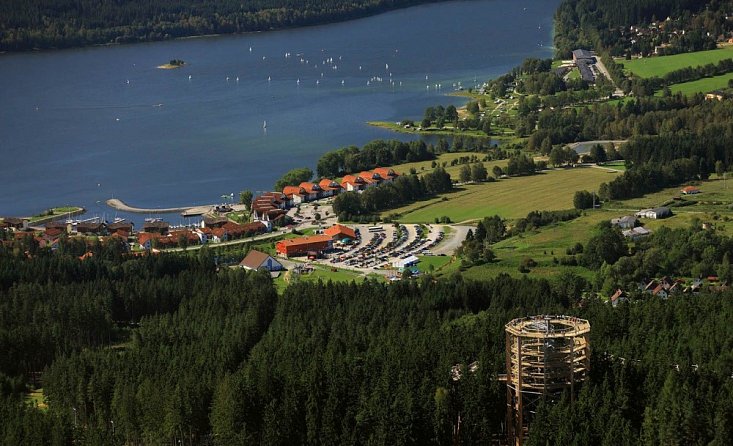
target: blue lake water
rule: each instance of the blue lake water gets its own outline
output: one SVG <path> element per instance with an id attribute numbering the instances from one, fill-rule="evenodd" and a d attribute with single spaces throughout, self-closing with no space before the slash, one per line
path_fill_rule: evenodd
<path id="1" fill-rule="evenodd" d="M 551 57 L 552 16 L 560 0 L 473 0 L 417 6 L 351 22 L 267 33 L 188 39 L 173 41 L 0 56 L 0 215 L 31 215 L 51 206 L 82 205 L 93 215 L 116 216 L 103 202 L 112 196 L 139 207 L 167 207 L 219 202 L 221 195 L 245 189 L 268 190 L 279 176 L 293 167 L 314 167 L 320 154 L 347 145 L 361 145 L 375 138 L 411 138 L 365 125 L 368 120 L 420 119 L 426 106 L 465 103 L 461 98 L 446 96 L 459 81 L 466 88 L 506 72 L 527 57 Z M 155 67 L 174 58 L 186 60 L 186 67 L 164 71 Z"/>

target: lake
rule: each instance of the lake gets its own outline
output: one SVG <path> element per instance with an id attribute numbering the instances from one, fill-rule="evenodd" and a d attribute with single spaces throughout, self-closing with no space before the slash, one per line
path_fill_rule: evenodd
<path id="1" fill-rule="evenodd" d="M 448 95 L 459 83 L 466 88 L 502 74 L 529 57 L 551 57 L 552 16 L 560 0 L 474 0 L 419 6 L 343 23 L 265 33 L 197 38 L 133 45 L 98 47 L 0 56 L 0 180 L 0 215 L 32 215 L 52 206 L 81 205 L 89 210 L 88 216 L 116 217 L 117 213 L 103 203 L 112 196 L 138 207 L 169 207 L 220 202 L 222 195 L 244 190 L 267 191 L 278 177 L 293 167 L 314 166 L 322 153 L 348 145 L 360 145 L 377 138 L 412 138 L 365 125 L 370 120 L 420 119 L 425 108 L 434 105 L 463 104 L 466 100 Z M 165 71 L 156 67 L 175 58 L 187 61 L 183 68 Z"/>

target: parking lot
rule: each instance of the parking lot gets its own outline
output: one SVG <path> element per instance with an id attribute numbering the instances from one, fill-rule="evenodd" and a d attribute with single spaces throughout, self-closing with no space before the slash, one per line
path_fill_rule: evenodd
<path id="1" fill-rule="evenodd" d="M 377 270 L 392 269 L 393 262 L 413 256 L 424 255 L 433 255 L 432 249 L 442 242 L 445 236 L 442 225 L 424 225 L 402 224 L 396 226 L 392 224 L 382 224 L 377 226 L 359 225 L 355 226 L 359 239 L 351 245 L 337 244 L 334 250 L 325 254 L 323 259 L 317 259 L 317 262 L 336 267 L 369 272 Z"/>

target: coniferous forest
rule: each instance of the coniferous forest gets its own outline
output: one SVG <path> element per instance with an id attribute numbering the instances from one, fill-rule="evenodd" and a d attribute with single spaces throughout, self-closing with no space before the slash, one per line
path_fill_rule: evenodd
<path id="1" fill-rule="evenodd" d="M 14 51 L 38 48 L 62 48 L 88 45 L 162 40 L 188 36 L 250 32 L 320 24 L 362 17 L 389 10 L 438 0 L 357 0 L 346 2 L 338 0 L 258 0 L 238 1 L 228 0 L 192 1 L 157 1 L 131 0 L 125 1 L 103 0 L 4 0 L 0 5 L 0 51 Z"/>
<path id="2" fill-rule="evenodd" d="M 666 300 L 651 297 L 615 308 L 596 299 L 580 299 L 588 282 L 568 272 L 552 281 L 502 276 L 479 282 L 465 280 L 459 275 L 435 281 L 430 277 L 388 285 L 370 280 L 362 284 L 297 283 L 278 296 L 268 275 L 237 270 L 215 271 L 213 257 L 204 250 L 194 256 L 166 255 L 131 258 L 99 255 L 82 261 L 72 255 L 38 253 L 32 258 L 7 252 L 0 255 L 0 351 L 0 443 L 5 444 L 198 444 L 390 444 L 451 444 L 458 414 L 461 418 L 460 438 L 463 444 L 483 444 L 501 435 L 505 411 L 505 389 L 496 377 L 504 368 L 504 324 L 513 318 L 530 314 L 556 313 L 576 315 L 592 321 L 592 373 L 572 406 L 565 399 L 540 408 L 530 433 L 531 444 L 640 444 L 725 444 L 733 432 L 733 301 L 731 293 L 689 296 Z M 43 385 L 48 409 L 42 410 L 22 401 L 27 384 Z M 479 369 L 456 381 L 451 378 L 451 367 L 478 361 Z"/>

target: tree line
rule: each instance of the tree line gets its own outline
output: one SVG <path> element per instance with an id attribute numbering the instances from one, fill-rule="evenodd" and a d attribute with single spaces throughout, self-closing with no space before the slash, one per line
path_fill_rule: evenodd
<path id="1" fill-rule="evenodd" d="M 244 3 L 230 0 L 216 0 L 197 2 L 192 0 L 155 2 L 136 0 L 121 2 L 109 0 L 98 1 L 88 0 L 9 0 L 0 3 L 0 51 L 15 51 L 39 48 L 63 48 L 98 44 L 142 42 L 198 35 L 240 33 L 314 25 L 362 17 L 393 9 L 429 2 L 435 0 L 359 0 L 348 2 L 337 0 L 253 0 Z"/>
<path id="2" fill-rule="evenodd" d="M 334 199 L 333 206 L 333 211 L 338 216 L 340 221 L 366 220 L 370 221 L 374 219 L 374 215 L 386 209 L 392 209 L 419 200 L 434 196 L 441 193 L 449 192 L 453 187 L 450 175 L 441 167 L 436 167 L 433 171 L 420 175 L 401 175 L 391 182 L 387 182 L 368 188 L 362 192 L 343 192 Z"/>

